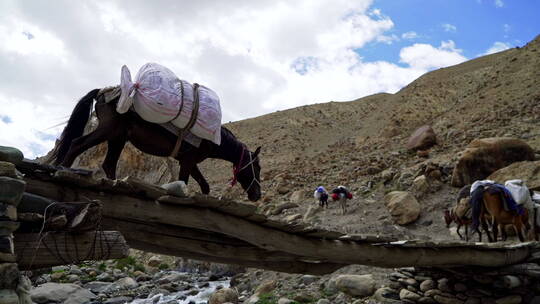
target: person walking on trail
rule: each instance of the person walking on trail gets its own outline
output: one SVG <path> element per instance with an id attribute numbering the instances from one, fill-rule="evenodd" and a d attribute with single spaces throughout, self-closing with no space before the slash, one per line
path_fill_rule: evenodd
<path id="1" fill-rule="evenodd" d="M 338 201 L 342 210 L 342 214 L 344 215 L 346 213 L 347 201 L 348 200 L 353 198 L 352 193 L 345 187 L 340 185 L 336 188 L 332 190 L 332 198 L 334 201 Z"/>
<path id="2" fill-rule="evenodd" d="M 328 193 L 326 190 L 323 186 L 318 186 L 314 193 L 314 197 L 318 202 L 320 207 L 328 207 L 328 197 L 329 199 Z"/>

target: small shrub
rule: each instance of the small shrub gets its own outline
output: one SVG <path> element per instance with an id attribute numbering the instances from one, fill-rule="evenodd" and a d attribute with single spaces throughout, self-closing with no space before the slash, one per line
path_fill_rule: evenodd
<path id="1" fill-rule="evenodd" d="M 170 266 L 166 263 L 161 263 L 160 265 L 159 263 L 158 269 L 161 270 L 166 270 L 170 268 Z"/>

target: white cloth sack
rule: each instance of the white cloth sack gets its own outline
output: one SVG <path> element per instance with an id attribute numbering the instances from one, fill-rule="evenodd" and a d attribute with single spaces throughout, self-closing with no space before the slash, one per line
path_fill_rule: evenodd
<path id="1" fill-rule="evenodd" d="M 529 209 L 533 209 L 529 207 L 532 206 L 532 201 L 531 196 L 529 190 L 523 181 L 519 179 L 515 179 L 513 180 L 509 180 L 505 182 L 505 186 L 509 191 L 511 193 L 514 200 L 518 205 L 523 205 Z"/>
<path id="2" fill-rule="evenodd" d="M 154 123 L 163 123 L 170 122 L 180 128 L 185 127 L 189 121 L 193 107 L 193 86 L 186 81 L 180 80 L 170 69 L 155 63 L 146 63 L 137 74 L 135 83 L 132 82 L 129 69 L 124 65 L 121 71 L 121 95 L 117 107 L 117 111 L 122 114 L 128 111 L 132 105 L 134 109 L 144 120 Z M 196 122 L 190 131 L 197 136 L 211 141 L 219 145 L 221 141 L 221 112 L 219 98 L 215 92 L 205 86 L 199 86 L 199 110 Z M 182 90 L 184 95 L 182 104 Z"/>

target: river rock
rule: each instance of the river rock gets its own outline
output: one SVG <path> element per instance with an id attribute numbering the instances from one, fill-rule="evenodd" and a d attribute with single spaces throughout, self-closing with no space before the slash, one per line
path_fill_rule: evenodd
<path id="1" fill-rule="evenodd" d="M 315 303 L 318 304 L 331 304 L 331 302 L 329 300 L 325 299 L 320 299 Z"/>
<path id="2" fill-rule="evenodd" d="M 104 292 L 108 293 L 109 292 L 113 292 L 119 290 L 124 290 L 136 288 L 140 285 L 132 278 L 130 277 L 126 277 L 118 280 L 113 283 L 104 290 Z"/>
<path id="3" fill-rule="evenodd" d="M 284 298 L 280 298 L 277 303 L 278 304 L 291 304 L 296 303 L 295 301 L 290 299 Z"/>
<path id="4" fill-rule="evenodd" d="M 219 304 L 230 303 L 237 304 L 239 300 L 238 299 L 238 294 L 235 289 L 228 288 L 224 288 L 219 290 L 212 294 L 208 302 L 208 304 Z"/>
<path id="5" fill-rule="evenodd" d="M 108 282 L 94 281 L 82 285 L 85 289 L 89 289 L 92 292 L 98 294 L 103 292 L 113 283 Z"/>
<path id="6" fill-rule="evenodd" d="M 399 295 L 400 299 L 403 300 L 407 300 L 415 302 L 419 300 L 421 297 L 420 295 L 414 292 L 412 292 L 406 289 L 401 289 Z"/>
<path id="7" fill-rule="evenodd" d="M 477 139 L 471 142 L 463 152 L 454 169 L 452 175 L 451 186 L 460 187 L 478 180 L 486 179 L 492 173 L 513 163 L 523 161 L 535 161 L 534 150 L 526 143 L 520 139 L 500 137 L 502 138 L 489 138 Z"/>
<path id="8" fill-rule="evenodd" d="M 189 276 L 186 274 L 174 271 L 162 277 L 158 280 L 159 285 L 160 284 L 164 284 L 173 282 L 182 281 L 189 279 Z"/>
<path id="9" fill-rule="evenodd" d="M 310 275 L 303 275 L 301 278 L 301 282 L 306 285 L 308 285 L 318 280 L 319 278 L 318 276 Z"/>
<path id="10" fill-rule="evenodd" d="M 131 302 L 133 299 L 132 297 L 124 296 L 120 296 L 118 297 L 114 297 L 106 300 L 103 304 L 122 304 Z"/>
<path id="11" fill-rule="evenodd" d="M 436 286 L 436 282 L 430 279 L 423 281 L 420 285 L 420 289 L 422 292 L 426 292 L 427 291 L 435 288 Z"/>
<path id="12" fill-rule="evenodd" d="M 406 147 L 410 150 L 424 150 L 429 148 L 436 144 L 437 144 L 436 134 L 430 125 L 425 125 L 414 131 L 408 140 Z"/>
<path id="13" fill-rule="evenodd" d="M 373 298 L 377 300 L 379 303 L 388 304 L 394 304 L 401 303 L 399 295 L 396 291 L 392 289 L 387 287 L 383 287 L 376 290 L 373 296 Z"/>
<path id="14" fill-rule="evenodd" d="M 46 283 L 41 285 L 34 289 L 30 292 L 32 300 L 37 303 L 59 302 L 65 304 L 83 304 L 88 302 L 96 298 L 95 294 L 77 285 L 73 284 L 50 283 Z"/>
<path id="15" fill-rule="evenodd" d="M 456 298 L 444 297 L 446 296 L 439 295 L 435 295 L 434 298 L 438 303 L 445 304 L 461 304 L 465 303 L 463 301 Z"/>
<path id="16" fill-rule="evenodd" d="M 371 296 L 375 291 L 376 283 L 372 275 L 368 274 L 369 275 L 340 275 L 335 279 L 336 286 L 339 290 L 349 295 L 354 296 L 364 297 Z"/>
<path id="17" fill-rule="evenodd" d="M 0 161 L 4 161 L 9 162 L 14 164 L 18 164 L 22 161 L 24 157 L 22 152 L 19 150 L 15 148 L 3 146 L 0 146 Z"/>
<path id="18" fill-rule="evenodd" d="M 384 198 L 386 206 L 390 213 L 393 219 L 397 224 L 404 225 L 415 221 L 419 217 L 421 209 L 420 205 L 414 196 L 408 192 L 404 191 L 394 191 L 387 194 Z"/>

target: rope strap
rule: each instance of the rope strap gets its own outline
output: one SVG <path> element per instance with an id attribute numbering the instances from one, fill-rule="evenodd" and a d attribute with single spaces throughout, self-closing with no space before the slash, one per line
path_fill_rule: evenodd
<path id="1" fill-rule="evenodd" d="M 181 144 L 185 137 L 189 131 L 194 125 L 197 119 L 199 107 L 199 84 L 194 83 L 193 88 L 194 103 L 189 122 L 188 122 L 186 126 L 178 131 L 178 137 L 175 145 L 170 155 L 170 157 L 176 158 L 180 149 Z M 182 96 L 183 99 L 183 93 Z"/>

